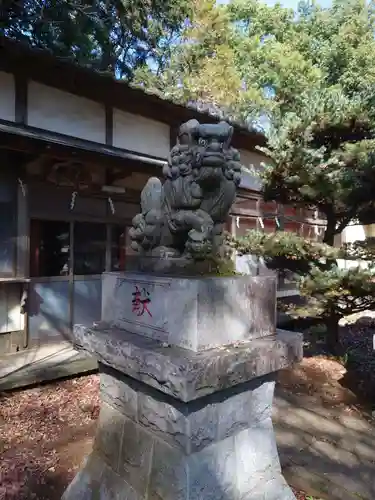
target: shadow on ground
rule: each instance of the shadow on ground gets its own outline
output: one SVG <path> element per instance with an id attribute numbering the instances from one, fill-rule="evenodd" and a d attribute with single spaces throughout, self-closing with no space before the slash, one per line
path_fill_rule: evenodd
<path id="1" fill-rule="evenodd" d="M 274 407 L 274 423 L 281 460 L 286 478 L 297 489 L 307 491 L 312 495 L 329 500 L 373 500 L 375 496 L 375 434 L 373 425 L 358 405 L 359 400 L 356 393 L 345 388 L 346 369 L 334 360 L 310 356 L 292 370 L 286 370 L 280 373 Z M 78 470 L 84 457 L 91 451 L 93 437 L 95 432 L 98 406 L 98 377 L 93 375 L 8 394 L 0 397 L 0 468 L 2 472 L 2 480 L 0 486 L 0 500 L 60 500 L 63 492 Z M 364 351 L 363 345 L 372 334 L 372 322 L 364 335 L 360 327 L 355 345 Z"/>
<path id="2" fill-rule="evenodd" d="M 324 358 L 307 358 L 294 369 L 280 372 L 274 407 L 274 423 L 281 460 L 287 481 L 296 488 L 304 490 L 317 497 L 329 500 L 374 499 L 375 495 L 375 429 L 374 424 L 369 416 L 358 403 L 358 396 L 342 385 L 342 379 L 345 373 L 345 368 L 335 361 Z"/>

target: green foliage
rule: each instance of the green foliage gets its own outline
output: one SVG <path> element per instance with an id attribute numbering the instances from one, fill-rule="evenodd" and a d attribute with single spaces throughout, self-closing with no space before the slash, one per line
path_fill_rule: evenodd
<path id="1" fill-rule="evenodd" d="M 249 254 L 264 258 L 268 266 L 273 269 L 283 270 L 287 269 L 297 274 L 302 275 L 309 271 L 312 265 L 319 268 L 325 268 L 328 261 L 336 258 L 340 255 L 338 250 L 325 244 L 315 242 L 302 238 L 294 233 L 280 231 L 270 234 L 265 233 L 255 230 L 249 230 L 244 237 L 232 240 L 231 245 L 240 255 L 244 255 Z"/>
<path id="2" fill-rule="evenodd" d="M 358 218 L 363 210 L 373 203 L 374 195 L 372 187 L 375 182 L 375 143 L 372 130 L 374 124 L 372 118 L 367 112 L 368 104 L 364 98 L 361 102 L 344 96 L 341 90 L 332 90 L 305 94 L 306 107 L 300 110 L 299 115 L 289 112 L 283 115 L 271 130 L 267 148 L 262 149 L 272 161 L 265 170 L 263 177 L 265 184 L 264 196 L 266 200 L 275 200 L 282 203 L 292 203 L 318 209 L 326 218 L 327 224 L 324 241 L 332 245 L 335 234 L 341 233 L 351 220 Z"/>
<path id="3" fill-rule="evenodd" d="M 375 238 L 366 238 L 366 240 L 349 243 L 344 244 L 340 250 L 339 254 L 341 258 L 361 260 L 375 262 Z"/>
<path id="4" fill-rule="evenodd" d="M 319 340 L 323 337 L 325 337 L 327 332 L 327 330 L 326 325 L 319 323 L 319 324 L 309 327 L 306 331 L 306 333 L 311 335 Z"/>
<path id="5" fill-rule="evenodd" d="M 268 147 L 263 150 L 271 159 L 264 173 L 265 199 L 317 208 L 325 216 L 327 223 L 324 241 L 332 245 L 335 234 L 339 234 L 351 220 L 362 217 L 362 213 L 374 215 L 373 207 L 375 175 L 374 98 L 375 65 L 370 55 L 375 49 L 374 30 L 375 26 L 374 3 L 361 0 L 351 0 L 347 2 L 335 1 L 330 9 L 322 9 L 317 4 L 301 3 L 297 17 L 288 12 L 279 13 L 267 24 L 263 17 L 255 28 L 251 22 L 248 30 L 258 30 L 259 35 L 266 27 L 268 35 L 258 52 L 263 73 L 273 93 L 272 106 L 268 109 L 271 120 Z M 245 0 L 240 3 L 254 7 L 256 3 Z"/>
<path id="6" fill-rule="evenodd" d="M 135 83 L 148 88 L 152 92 L 166 97 L 180 103 L 188 103 L 192 101 L 201 104 L 209 104 L 218 110 L 225 110 L 227 115 L 235 114 L 239 109 L 238 102 L 243 101 L 243 92 L 241 76 L 234 64 L 235 52 L 231 42 L 233 35 L 230 29 L 231 20 L 227 8 L 216 4 L 215 0 L 193 0 L 191 16 L 171 50 L 171 57 L 163 69 L 153 68 L 146 64 L 136 72 Z"/>
<path id="7" fill-rule="evenodd" d="M 168 56 L 170 42 L 179 32 L 182 24 L 189 12 L 190 3 L 183 0 L 116 0 L 112 1 L 100 0 L 89 1 L 85 0 L 2 0 L 1 5 L 1 13 L 0 34 L 12 39 L 25 42 L 35 47 L 48 49 L 58 56 L 71 58 L 80 64 L 87 65 L 97 70 L 108 72 L 131 79 L 136 68 L 143 65 L 147 61 L 161 67 Z"/>
<path id="8" fill-rule="evenodd" d="M 302 296 L 309 298 L 308 306 L 314 310 L 316 316 L 328 319 L 333 316 L 339 319 L 348 315 L 357 313 L 374 308 L 375 304 L 375 268 L 362 269 L 358 267 L 347 269 L 340 269 L 336 264 L 325 270 L 312 267 L 308 275 L 300 279 L 299 288 Z"/>
<path id="9" fill-rule="evenodd" d="M 264 256 L 273 258 L 279 256 L 283 256 L 292 260 L 300 260 L 304 259 L 308 260 L 317 261 L 324 258 L 336 258 L 339 254 L 339 250 L 322 243 L 315 242 L 301 237 L 294 233 L 288 232 L 278 231 L 274 233 L 266 233 L 256 230 L 248 230 L 245 236 L 232 241 L 232 246 L 241 254 L 253 254 L 259 256 Z"/>
<path id="10" fill-rule="evenodd" d="M 232 240 L 231 245 L 238 253 L 255 255 L 263 257 L 268 267 L 282 271 L 288 269 L 294 272 L 298 288 L 303 301 L 302 305 L 287 304 L 285 309 L 292 317 L 301 318 L 317 318 L 325 325 L 328 344 L 331 351 L 335 353 L 338 343 L 338 324 L 340 319 L 349 315 L 375 308 L 375 262 L 370 260 L 366 269 L 356 267 L 349 269 L 340 268 L 336 262 L 337 257 L 348 257 L 348 247 L 337 249 L 325 244 L 318 243 L 307 240 L 295 234 L 279 232 L 272 234 L 266 234 L 255 231 L 248 231 L 245 237 Z M 358 248 L 366 247 L 361 242 L 352 246 Z"/>
<path id="11" fill-rule="evenodd" d="M 213 258 L 209 260 L 209 271 L 205 274 L 208 276 L 227 277 L 231 277 L 236 276 L 241 274 L 235 270 L 235 265 L 232 259 Z"/>
<path id="12" fill-rule="evenodd" d="M 339 233 L 354 219 L 370 221 L 375 219 L 374 185 L 375 181 L 375 91 L 375 36 L 375 2 L 362 0 L 334 1 L 330 8 L 322 8 L 315 2 L 300 2 L 297 13 L 278 4 L 271 7 L 258 0 L 233 0 L 226 5 L 217 5 L 214 0 L 193 1 L 193 12 L 179 40 L 171 50 L 171 57 L 162 72 L 146 66 L 136 73 L 136 81 L 153 91 L 184 103 L 192 101 L 209 105 L 215 110 L 253 125 L 264 126 L 268 136 L 268 145 L 263 150 L 270 158 L 263 174 L 265 199 L 317 209 L 328 220 L 324 241 L 333 246 L 334 236 Z"/>
<path id="13" fill-rule="evenodd" d="M 175 93 L 177 97 L 186 101 L 201 99 L 222 106 L 229 105 L 245 122 L 249 119 L 259 119 L 264 113 L 274 118 L 283 113 L 305 107 L 306 92 L 331 88 L 342 88 L 345 95 L 352 96 L 359 92 L 369 93 L 375 81 L 375 66 L 372 56 L 375 45 L 373 34 L 375 22 L 374 3 L 361 0 L 335 1 L 330 9 L 324 9 L 314 2 L 301 2 L 297 13 L 278 4 L 270 6 L 258 0 L 233 0 L 226 5 L 219 5 L 213 0 L 194 0 L 190 17 L 172 51 L 172 57 L 162 71 L 146 67 L 143 75 L 150 87 L 159 92 Z M 230 95 L 235 88 L 235 96 Z"/>
<path id="14" fill-rule="evenodd" d="M 214 277 L 231 277 L 239 275 L 241 274 L 236 271 L 234 260 L 229 256 L 222 256 L 209 255 L 205 259 L 199 260 L 191 260 L 191 262 L 185 264 L 182 270 L 185 276 Z M 177 268 L 177 273 L 181 274 L 181 268 Z"/>

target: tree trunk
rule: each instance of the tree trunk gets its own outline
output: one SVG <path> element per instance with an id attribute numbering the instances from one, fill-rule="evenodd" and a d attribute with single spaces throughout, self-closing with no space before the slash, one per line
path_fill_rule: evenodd
<path id="1" fill-rule="evenodd" d="M 325 324 L 327 329 L 326 336 L 326 345 L 329 353 L 333 355 L 338 356 L 342 354 L 341 349 L 339 331 L 339 323 L 340 317 L 333 315 L 325 319 Z"/>
<path id="2" fill-rule="evenodd" d="M 328 245 L 332 246 L 334 245 L 334 241 L 336 225 L 336 219 L 333 217 L 326 214 L 327 220 L 327 224 L 326 229 L 324 235 L 323 242 Z"/>

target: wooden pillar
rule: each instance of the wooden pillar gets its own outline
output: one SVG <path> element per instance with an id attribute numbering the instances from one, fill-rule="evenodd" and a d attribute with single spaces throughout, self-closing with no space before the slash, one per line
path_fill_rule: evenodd
<path id="1" fill-rule="evenodd" d="M 28 192 L 27 185 L 20 176 L 18 179 L 19 184 L 17 190 L 17 227 L 16 250 L 16 275 L 20 277 L 28 277 L 30 272 L 29 265 L 29 255 L 30 247 L 29 243 L 30 237 L 30 228 L 28 208 Z"/>

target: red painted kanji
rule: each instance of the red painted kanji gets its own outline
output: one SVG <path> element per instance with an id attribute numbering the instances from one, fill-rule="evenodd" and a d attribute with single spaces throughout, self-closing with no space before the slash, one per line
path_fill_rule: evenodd
<path id="1" fill-rule="evenodd" d="M 148 306 L 151 302 L 150 293 L 144 288 L 140 289 L 136 284 L 135 286 L 135 290 L 132 294 L 132 311 L 138 316 L 143 316 L 146 311 L 151 318 L 152 316 Z"/>

